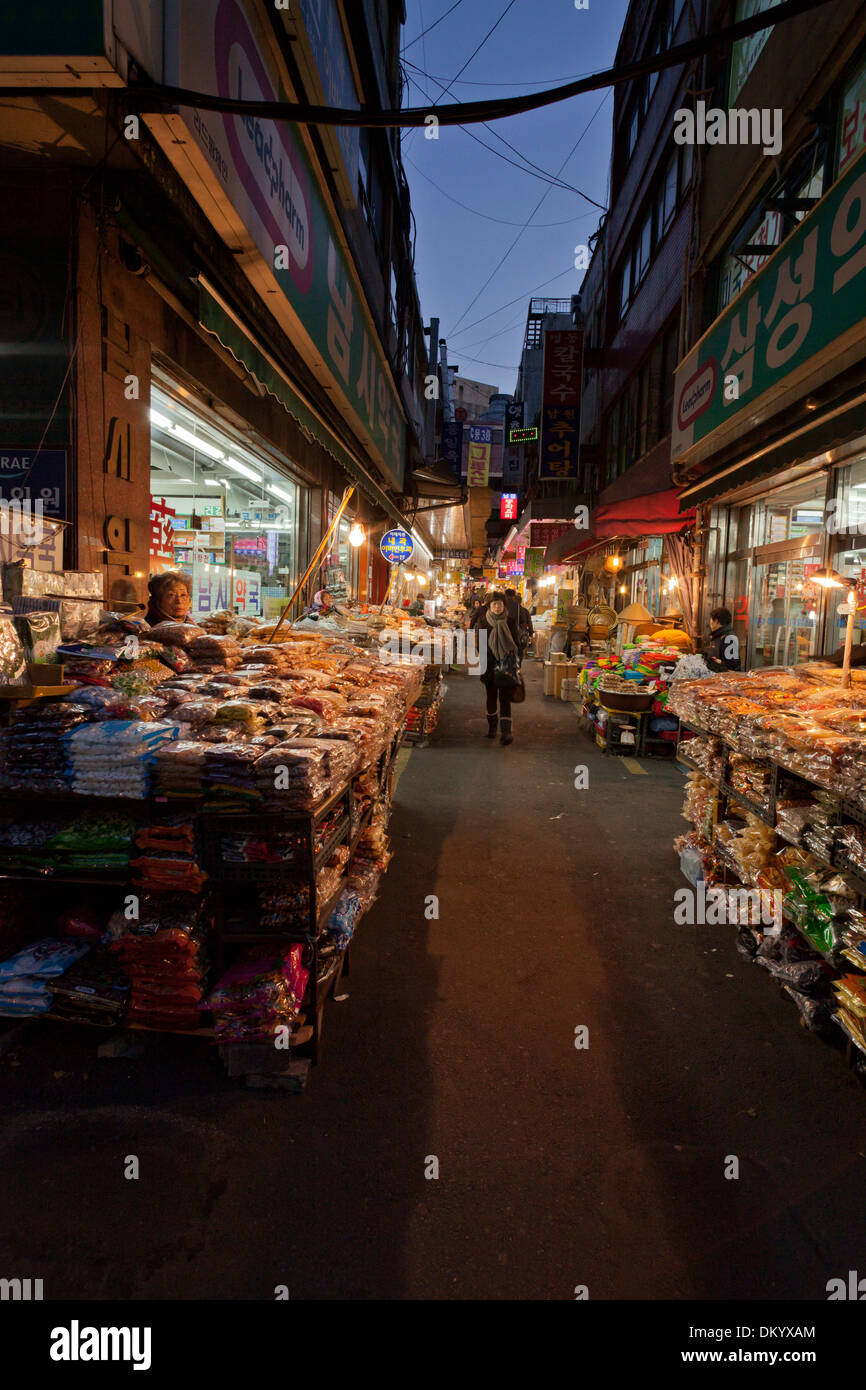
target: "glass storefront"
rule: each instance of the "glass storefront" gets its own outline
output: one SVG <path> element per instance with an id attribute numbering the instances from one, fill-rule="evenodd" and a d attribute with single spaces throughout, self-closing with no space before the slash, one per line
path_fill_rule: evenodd
<path id="1" fill-rule="evenodd" d="M 299 487 L 277 463 L 265 444 L 241 435 L 164 379 L 155 379 L 151 395 L 151 573 L 177 566 L 191 575 L 193 583 L 193 619 L 224 608 L 245 616 L 277 617 L 296 580 L 299 564 L 298 541 Z"/>
<path id="2" fill-rule="evenodd" d="M 810 576 L 827 561 L 856 582 L 866 577 L 866 537 L 861 551 L 847 534 L 840 535 L 833 554 L 828 557 L 828 518 L 851 507 L 861 482 L 866 497 L 866 461 L 835 471 L 832 503 L 827 502 L 827 475 L 823 471 L 796 484 L 780 487 L 748 505 L 715 508 L 711 514 L 708 559 L 708 584 L 704 607 L 704 621 L 715 606 L 728 606 L 749 667 L 790 665 L 830 652 L 840 645 L 845 620 L 834 612 L 843 591 L 825 591 L 810 581 Z"/>

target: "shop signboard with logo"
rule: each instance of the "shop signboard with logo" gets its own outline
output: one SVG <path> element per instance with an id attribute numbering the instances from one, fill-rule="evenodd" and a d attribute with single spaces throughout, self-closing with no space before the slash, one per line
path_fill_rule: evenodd
<path id="1" fill-rule="evenodd" d="M 395 528 L 385 533 L 380 542 L 380 552 L 388 563 L 393 564 L 405 563 L 411 558 L 414 547 L 413 539 L 409 533 L 400 528 Z"/>
<path id="2" fill-rule="evenodd" d="M 815 371 L 829 361 L 856 360 L 866 348 L 866 158 L 862 153 L 718 318 L 681 363 L 675 375 L 671 454 L 675 459 L 689 452 L 696 461 L 788 404 L 790 390 L 799 386 L 804 392 Z"/>
<path id="3" fill-rule="evenodd" d="M 504 492 L 501 495 L 500 508 L 500 519 L 505 520 L 515 520 L 517 517 L 517 505 L 518 501 L 516 493 L 510 493 Z"/>
<path id="4" fill-rule="evenodd" d="M 41 502 L 43 516 L 63 519 L 66 515 L 66 493 L 67 451 L 58 449 L 29 449 L 18 447 L 2 447 L 0 451 L 0 500 L 28 502 L 32 505 Z"/>
<path id="5" fill-rule="evenodd" d="M 398 487 L 403 482 L 406 432 L 405 414 L 377 334 L 368 320 L 337 224 L 323 197 L 295 126 L 253 115 L 242 116 L 183 107 L 179 111 L 145 116 L 158 141 L 254 284 L 320 381 L 333 395 Z M 157 29 L 147 70 L 173 85 L 242 100 L 286 100 L 275 43 L 252 6 L 240 0 L 178 0 L 164 35 Z M 140 35 L 129 34 L 128 45 L 136 54 L 141 47 Z"/>
<path id="6" fill-rule="evenodd" d="M 531 521 L 530 526 L 531 547 L 544 549 L 560 536 L 570 530 L 572 526 L 572 521 L 562 520 L 564 521 Z"/>

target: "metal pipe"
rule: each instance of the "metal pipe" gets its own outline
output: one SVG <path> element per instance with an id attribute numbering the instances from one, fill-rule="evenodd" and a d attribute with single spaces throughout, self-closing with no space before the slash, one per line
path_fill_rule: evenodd
<path id="1" fill-rule="evenodd" d="M 295 603 L 298 596 L 310 577 L 314 573 L 324 554 L 348 504 L 355 491 L 356 486 L 352 485 L 345 490 L 341 503 L 312 560 L 284 609 L 270 637 L 271 642 L 275 641 L 278 633 Z"/>

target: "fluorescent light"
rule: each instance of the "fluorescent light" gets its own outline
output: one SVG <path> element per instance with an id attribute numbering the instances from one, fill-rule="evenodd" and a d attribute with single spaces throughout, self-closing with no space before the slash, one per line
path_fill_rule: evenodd
<path id="1" fill-rule="evenodd" d="M 179 425 L 175 425 L 173 430 L 174 434 L 195 449 L 216 460 L 221 460 L 224 456 L 223 452 L 200 438 L 190 431 Z"/>
<path id="2" fill-rule="evenodd" d="M 220 480 L 212 479 L 204 479 L 204 486 L 219 487 L 223 486 Z"/>
<path id="3" fill-rule="evenodd" d="M 239 474 L 257 483 L 261 484 L 263 480 L 261 475 L 257 473 L 245 464 L 236 461 L 229 457 L 225 457 L 225 461 L 226 465 Z"/>
<path id="4" fill-rule="evenodd" d="M 173 430 L 173 423 L 169 418 L 152 409 L 150 411 L 150 418 L 151 422 L 161 429 L 166 430 Z"/>
<path id="5" fill-rule="evenodd" d="M 415 531 L 410 532 L 410 533 L 414 541 L 431 562 L 433 557 L 431 552 Z"/>
<path id="6" fill-rule="evenodd" d="M 292 503 L 294 499 L 291 494 L 287 493 L 285 490 L 274 484 L 266 484 L 267 491 L 279 497 L 287 502 Z"/>
<path id="7" fill-rule="evenodd" d="M 228 491 L 230 489 L 231 485 L 228 479 L 222 478 L 217 481 Z"/>

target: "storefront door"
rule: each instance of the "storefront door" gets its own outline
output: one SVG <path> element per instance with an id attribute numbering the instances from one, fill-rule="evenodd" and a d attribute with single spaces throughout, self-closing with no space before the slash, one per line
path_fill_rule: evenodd
<path id="1" fill-rule="evenodd" d="M 821 564 L 820 548 L 805 550 L 799 548 L 793 553 L 775 555 L 762 562 L 759 558 L 752 564 L 749 635 L 749 664 L 755 667 L 797 664 L 816 654 L 819 613 L 808 584 L 809 573 Z"/>

